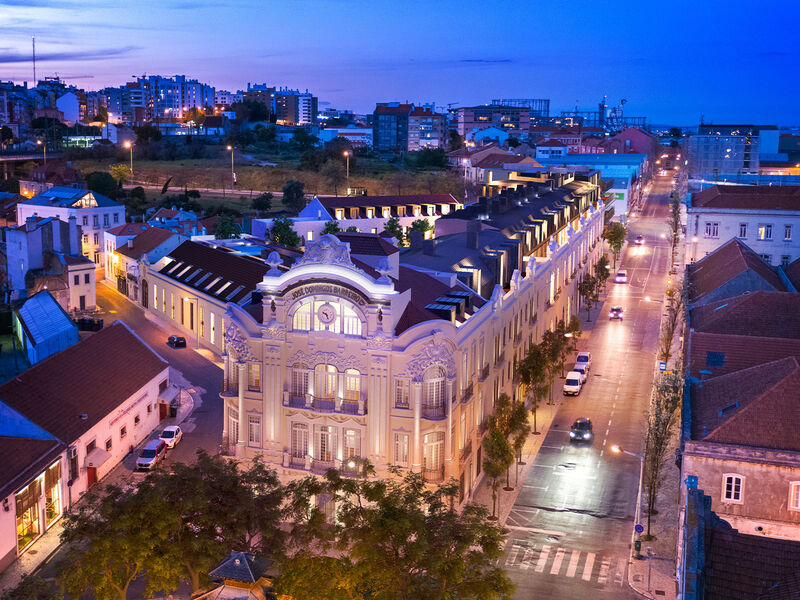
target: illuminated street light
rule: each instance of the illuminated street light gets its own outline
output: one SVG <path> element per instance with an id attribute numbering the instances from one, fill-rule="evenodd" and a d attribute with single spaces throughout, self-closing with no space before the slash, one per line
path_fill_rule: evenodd
<path id="1" fill-rule="evenodd" d="M 43 155 L 44 165 L 46 168 L 46 143 L 41 140 L 37 140 L 36 143 L 37 145 L 41 145 L 43 149 Z"/>
<path id="2" fill-rule="evenodd" d="M 235 184 L 234 160 L 234 150 L 233 146 L 229 145 L 225 148 L 231 152 L 231 190 L 233 191 Z"/>
<path id="3" fill-rule="evenodd" d="M 346 159 L 346 181 L 347 195 L 349 196 L 350 194 L 349 177 L 349 162 L 350 154 L 351 154 L 349 150 L 344 150 L 343 154 Z"/>
<path id="4" fill-rule="evenodd" d="M 123 143 L 123 147 L 130 150 L 130 167 L 131 179 L 133 176 L 133 155 L 132 153 L 133 145 L 130 141 L 126 141 Z"/>

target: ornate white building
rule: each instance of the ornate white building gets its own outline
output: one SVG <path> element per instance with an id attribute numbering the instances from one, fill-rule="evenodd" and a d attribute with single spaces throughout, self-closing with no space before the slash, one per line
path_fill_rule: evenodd
<path id="1" fill-rule="evenodd" d="M 422 472 L 430 482 L 454 477 L 460 481 L 462 499 L 470 495 L 481 474 L 481 438 L 495 399 L 504 392 L 512 396 L 520 392 L 514 364 L 546 328 L 578 311 L 577 281 L 601 256 L 602 202 L 596 209 L 589 206 L 567 223 L 560 247 L 554 233 L 545 257 L 527 257 L 525 275 L 515 270 L 508 290 L 496 287 L 490 299 L 483 299 L 457 280 L 455 274 L 423 272 L 399 264 L 397 252 L 367 258 L 370 249 L 360 248 L 357 259 L 348 244 L 331 235 L 322 235 L 288 271 L 279 269 L 281 261 L 275 252 L 267 260 L 270 268 L 259 287 L 263 294 L 263 316 L 260 322 L 241 307 L 229 303 L 225 317 L 224 388 L 224 441 L 240 458 L 264 457 L 285 479 L 331 468 L 358 469 L 358 459 L 368 459 L 382 476 L 391 464 Z"/>

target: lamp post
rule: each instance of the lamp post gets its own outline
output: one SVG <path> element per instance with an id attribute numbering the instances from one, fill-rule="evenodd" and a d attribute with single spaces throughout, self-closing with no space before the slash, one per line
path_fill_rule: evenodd
<path id="1" fill-rule="evenodd" d="M 611 452 L 615 454 L 620 454 L 620 453 L 635 457 L 640 460 L 640 469 L 636 507 L 636 525 L 641 526 L 641 497 L 642 493 L 644 469 L 645 459 L 644 455 L 639 454 L 628 451 L 616 444 L 615 444 L 610 447 Z M 636 555 L 637 559 L 640 555 L 638 550 Z M 634 532 L 635 536 L 638 532 Z"/>
<path id="2" fill-rule="evenodd" d="M 46 166 L 46 143 L 41 140 L 37 140 L 36 143 L 37 145 L 41 145 L 43 150 L 43 156 L 44 166 Z"/>
<path id="3" fill-rule="evenodd" d="M 133 176 L 133 155 L 132 153 L 133 145 L 131 141 L 126 141 L 123 143 L 123 147 L 130 150 L 130 166 L 131 180 Z"/>
<path id="4" fill-rule="evenodd" d="M 349 162 L 350 154 L 351 154 L 349 150 L 347 150 L 343 152 L 343 154 L 346 159 L 346 181 L 347 195 L 349 196 L 350 194 L 349 177 Z"/>
<path id="5" fill-rule="evenodd" d="M 234 161 L 234 149 L 232 145 L 228 145 L 227 150 L 231 152 L 231 190 L 233 191 L 235 184 Z"/>

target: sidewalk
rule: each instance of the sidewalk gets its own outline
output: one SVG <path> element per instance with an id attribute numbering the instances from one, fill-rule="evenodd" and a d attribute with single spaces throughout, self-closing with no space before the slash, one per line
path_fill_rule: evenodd
<path id="1" fill-rule="evenodd" d="M 124 487 L 132 485 L 144 475 L 135 472 L 136 451 L 166 426 L 181 424 L 188 418 L 194 409 L 196 401 L 201 402 L 194 397 L 195 392 L 188 390 L 189 384 L 178 371 L 170 367 L 170 381 L 178 385 L 177 403 L 178 409 L 176 417 L 168 417 L 159 422 L 158 426 L 138 445 L 134 452 L 130 453 L 105 476 L 97 483 L 102 486 L 113 485 Z M 63 528 L 63 521 L 61 518 L 36 540 L 30 549 L 20 556 L 0 574 L 0 594 L 18 585 L 24 574 L 34 573 L 48 562 L 55 554 L 60 546 L 60 535 Z"/>

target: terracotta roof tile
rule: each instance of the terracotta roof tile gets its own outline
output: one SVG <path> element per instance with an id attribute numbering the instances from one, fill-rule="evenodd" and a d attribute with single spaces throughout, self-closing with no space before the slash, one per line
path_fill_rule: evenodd
<path id="1" fill-rule="evenodd" d="M 453 204 L 459 202 L 450 194 L 420 194 L 416 195 L 396 195 L 374 196 L 318 197 L 318 199 L 327 210 L 339 208 L 376 207 L 374 208 L 407 205 L 438 204 Z"/>
<path id="2" fill-rule="evenodd" d="M 397 106 L 377 106 L 373 114 L 380 115 L 407 115 L 411 112 L 413 108 L 413 104 L 400 104 Z"/>
<path id="3" fill-rule="evenodd" d="M 108 233 L 117 236 L 132 236 L 139 235 L 150 227 L 145 223 L 126 223 L 107 230 L 105 231 Z"/>
<path id="4" fill-rule="evenodd" d="M 72 443 L 167 368 L 168 364 L 122 322 L 116 321 L 99 332 L 44 360 L 0 387 L 0 400 L 65 443 Z"/>
<path id="5" fill-rule="evenodd" d="M 800 340 L 792 339 L 696 332 L 691 332 L 688 344 L 690 376 L 700 378 L 706 376 L 699 371 L 709 371 L 713 377 L 770 362 L 793 355 L 800 361 Z"/>
<path id="6" fill-rule="evenodd" d="M 691 195 L 691 208 L 714 208 L 764 210 L 800 210 L 800 187 L 794 186 L 752 186 L 716 185 Z"/>
<path id="7" fill-rule="evenodd" d="M 122 245 L 117 248 L 118 253 L 133 259 L 137 259 L 161 245 L 175 235 L 172 231 L 156 227 L 150 227 L 138 235 L 129 242 L 130 246 L 127 244 Z"/>
<path id="8" fill-rule="evenodd" d="M 787 267 L 783 268 L 784 273 L 796 290 L 800 291 L 800 257 L 794 261 L 790 263 Z"/>
<path id="9" fill-rule="evenodd" d="M 691 327 L 696 331 L 738 335 L 754 335 L 764 337 L 800 339 L 800 294 L 789 292 L 777 292 L 757 291 L 728 299 L 709 303 L 693 308 L 690 312 Z"/>
<path id="10" fill-rule="evenodd" d="M 17 491 L 24 486 L 44 469 L 54 462 L 58 455 L 65 450 L 66 445 L 55 439 L 36 439 L 0 436 L 0 455 L 4 456 L 0 464 L 0 498 L 4 498 Z"/>
<path id="11" fill-rule="evenodd" d="M 377 234 L 363 233 L 340 232 L 336 235 L 340 241 L 348 243 L 352 254 L 383 256 L 388 256 L 399 252 L 398 248 L 381 237 Z"/>

